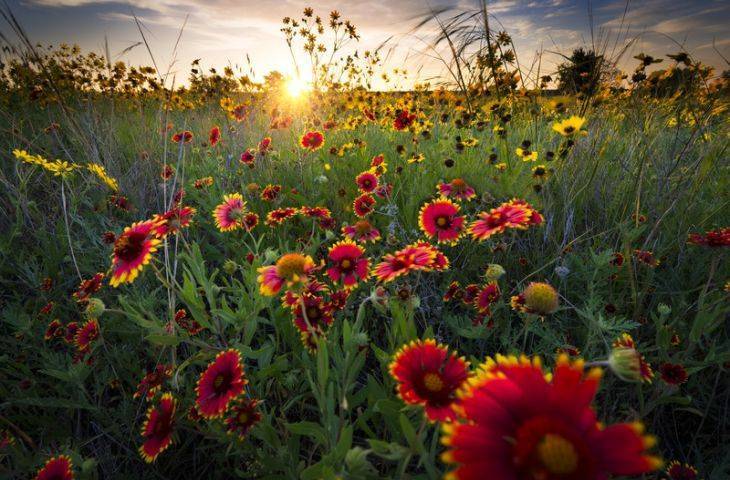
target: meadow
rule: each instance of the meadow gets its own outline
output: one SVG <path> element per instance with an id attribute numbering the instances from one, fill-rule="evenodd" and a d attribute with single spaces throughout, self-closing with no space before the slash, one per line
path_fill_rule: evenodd
<path id="1" fill-rule="evenodd" d="M 665 58 L 660 75 L 648 73 L 653 59 L 640 55 L 633 75 L 607 75 L 601 63 L 570 88 L 543 77 L 527 88 L 505 49 L 509 42 L 488 30 L 482 82 L 457 76 L 448 86 L 420 85 L 406 92 L 367 89 L 379 61 L 376 53 L 318 67 L 307 89 L 276 73 L 258 83 L 229 69 L 214 72 L 192 64 L 187 85 L 173 88 L 156 68 L 135 68 L 66 46 L 44 48 L 23 40 L 0 76 L 0 477 L 52 479 L 139 478 L 335 478 L 580 479 L 724 479 L 730 475 L 728 284 L 728 80 L 687 57 Z M 334 36 L 356 36 L 355 27 L 335 17 Z M 294 45 L 297 34 L 290 19 L 283 24 L 284 39 Z M 306 11 L 297 25 L 317 25 Z"/>

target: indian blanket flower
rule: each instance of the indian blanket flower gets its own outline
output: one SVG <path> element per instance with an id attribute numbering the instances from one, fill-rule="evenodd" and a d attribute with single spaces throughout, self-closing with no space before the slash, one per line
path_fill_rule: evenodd
<path id="1" fill-rule="evenodd" d="M 324 143 L 324 136 L 321 132 L 315 131 L 311 131 L 306 133 L 301 137 L 300 142 L 301 147 L 310 151 L 314 151 L 322 147 Z"/>
<path id="2" fill-rule="evenodd" d="M 370 167 L 371 167 L 369 171 L 373 173 L 380 178 L 383 174 L 387 172 L 387 164 L 383 155 L 381 154 L 373 157 L 371 161 Z"/>
<path id="3" fill-rule="evenodd" d="M 474 221 L 469 225 L 468 230 L 473 239 L 481 241 L 488 239 L 493 235 L 502 233 L 508 229 L 526 229 L 532 225 L 540 225 L 543 221 L 543 216 L 528 203 L 518 199 L 514 199 L 504 203 L 488 212 L 483 212 L 478 215 L 478 219 Z"/>
<path id="4" fill-rule="evenodd" d="M 452 281 L 447 288 L 447 289 L 442 298 L 444 302 L 449 302 L 453 300 L 457 300 L 463 298 L 464 294 L 464 290 L 461 287 L 459 281 Z"/>
<path id="5" fill-rule="evenodd" d="M 265 223 L 268 226 L 276 226 L 281 224 L 288 219 L 292 218 L 298 214 L 299 210 L 292 207 L 284 207 L 282 208 L 275 209 L 268 212 Z"/>
<path id="6" fill-rule="evenodd" d="M 156 231 L 156 235 L 161 238 L 169 235 L 173 235 L 179 233 L 181 229 L 189 227 L 196 212 L 195 208 L 188 206 L 180 206 L 172 208 L 163 214 L 154 216 L 153 220 L 159 223 Z"/>
<path id="7" fill-rule="evenodd" d="M 265 201 L 272 201 L 276 199 L 281 191 L 282 188 L 281 185 L 273 185 L 269 184 L 261 191 L 260 198 Z"/>
<path id="8" fill-rule="evenodd" d="M 653 252 L 649 251 L 636 249 L 634 251 L 634 255 L 637 261 L 646 265 L 652 268 L 657 267 L 661 262 L 654 256 Z"/>
<path id="9" fill-rule="evenodd" d="M 465 220 L 464 216 L 458 215 L 460 211 L 459 205 L 447 199 L 443 198 L 424 204 L 419 213 L 419 226 L 423 233 L 429 238 L 436 238 L 436 242 L 453 244 L 458 241 L 465 229 Z"/>
<path id="10" fill-rule="evenodd" d="M 358 221 L 351 225 L 347 225 L 342 228 L 342 234 L 347 238 L 360 243 L 375 242 L 381 239 L 380 232 L 368 221 L 363 219 Z"/>
<path id="11" fill-rule="evenodd" d="M 359 189 L 362 193 L 370 193 L 374 191 L 378 188 L 378 176 L 371 172 L 367 171 L 361 173 L 357 176 L 355 180 L 357 185 Z"/>
<path id="12" fill-rule="evenodd" d="M 244 221 L 244 217 L 246 214 L 247 204 L 240 193 L 233 193 L 224 196 L 224 202 L 215 207 L 213 213 L 213 217 L 215 221 L 217 228 L 222 232 L 232 231 L 245 226 Z"/>
<path id="13" fill-rule="evenodd" d="M 95 274 L 92 278 L 83 280 L 82 281 L 77 289 L 71 296 L 78 302 L 83 303 L 87 302 L 90 297 L 101 289 L 103 280 L 105 278 L 105 274 L 100 272 Z"/>
<path id="14" fill-rule="evenodd" d="M 75 336 L 75 344 L 79 353 L 86 353 L 90 351 L 91 343 L 97 339 L 99 335 L 99 325 L 97 319 L 90 319 L 79 328 Z"/>
<path id="15" fill-rule="evenodd" d="M 437 190 L 440 195 L 447 198 L 453 197 L 454 199 L 462 201 L 469 201 L 476 197 L 476 191 L 461 178 L 457 178 L 448 183 L 439 183 L 437 186 Z"/>
<path id="16" fill-rule="evenodd" d="M 279 293 L 283 286 L 292 287 L 302 284 L 306 284 L 309 275 L 315 267 L 315 263 L 310 256 L 297 253 L 291 253 L 281 256 L 274 265 L 262 267 L 258 269 L 259 274 L 258 281 L 261 294 L 268 296 L 273 296 Z"/>
<path id="17" fill-rule="evenodd" d="M 491 305 L 495 303 L 500 298 L 501 290 L 496 282 L 489 282 L 482 287 L 477 294 L 474 300 L 474 305 L 479 314 L 488 316 L 491 315 Z"/>
<path id="18" fill-rule="evenodd" d="M 561 135 L 566 137 L 570 137 L 579 134 L 584 134 L 586 133 L 582 128 L 586 120 L 585 118 L 577 116 L 572 116 L 568 118 L 559 122 L 553 123 L 552 129 Z"/>
<path id="19" fill-rule="evenodd" d="M 545 371 L 539 358 L 496 356 L 482 364 L 477 375 L 468 381 L 458 395 L 458 402 L 454 408 L 458 415 L 458 421 L 442 425 L 442 442 L 448 449 L 442 456 L 443 461 L 457 466 L 446 478 L 463 480 L 482 479 L 486 471 L 492 480 L 534 479 L 555 480 L 605 480 L 611 475 L 625 476 L 638 475 L 659 469 L 662 461 L 647 452 L 656 442 L 655 438 L 644 434 L 644 426 L 639 423 L 622 423 L 605 426 L 599 422 L 592 405 L 603 372 L 598 367 L 585 372 L 583 359 L 572 360 L 562 353 L 552 374 Z"/>
<path id="20" fill-rule="evenodd" d="M 75 478 L 72 470 L 73 466 L 71 459 L 65 455 L 58 455 L 47 460 L 43 467 L 39 470 L 33 480 L 72 480 Z"/>
<path id="21" fill-rule="evenodd" d="M 359 281 L 364 281 L 368 278 L 369 272 L 369 261 L 364 255 L 366 250 L 351 240 L 344 240 L 335 244 L 329 249 L 328 256 L 331 265 L 326 271 L 332 282 L 340 283 L 347 289 L 355 287 Z"/>
<path id="22" fill-rule="evenodd" d="M 393 122 L 393 128 L 396 130 L 404 130 L 410 127 L 414 122 L 416 118 L 416 113 L 410 113 L 408 109 L 404 109 L 396 112 L 396 116 Z"/>
<path id="23" fill-rule="evenodd" d="M 704 234 L 689 234 L 687 243 L 694 245 L 712 247 L 725 247 L 730 246 L 730 227 L 726 227 L 708 231 Z"/>
<path id="24" fill-rule="evenodd" d="M 550 284 L 542 282 L 531 282 L 522 293 L 524 300 L 525 306 L 528 312 L 540 315 L 548 315 L 556 311 L 559 306 L 559 297 L 557 291 Z"/>
<path id="25" fill-rule="evenodd" d="M 59 319 L 53 319 L 48 325 L 45 331 L 44 336 L 44 340 L 47 341 L 64 336 L 64 329 L 62 324 Z"/>
<path id="26" fill-rule="evenodd" d="M 212 147 L 216 146 L 219 142 L 221 138 L 221 132 L 220 127 L 216 126 L 213 126 L 209 132 L 209 143 L 211 147 Z"/>
<path id="27" fill-rule="evenodd" d="M 294 325 L 304 336 L 317 335 L 322 335 L 328 326 L 332 324 L 333 320 L 333 308 L 322 296 L 307 292 L 289 299 L 289 301 L 294 318 L 293 321 Z"/>
<path id="28" fill-rule="evenodd" d="M 187 131 L 183 131 L 175 133 L 172 137 L 172 142 L 177 143 L 182 143 L 186 144 L 191 142 L 193 138 L 193 136 L 192 132 L 185 130 Z"/>
<path id="29" fill-rule="evenodd" d="M 622 335 L 612 342 L 612 347 L 615 349 L 631 349 L 638 352 L 638 347 L 631 335 L 627 333 L 623 333 Z M 649 363 L 645 360 L 644 356 L 639 353 L 639 370 L 640 380 L 645 383 L 651 383 L 654 377 L 654 373 Z"/>
<path id="30" fill-rule="evenodd" d="M 264 155 L 269 152 L 272 148 L 272 138 L 267 136 L 262 139 L 258 144 L 258 151 L 260 155 Z"/>
<path id="31" fill-rule="evenodd" d="M 249 149 L 248 149 L 241 154 L 240 158 L 240 162 L 245 165 L 250 166 L 248 167 L 253 168 L 255 160 L 255 154 L 253 150 Z"/>
<path id="32" fill-rule="evenodd" d="M 114 288 L 124 283 L 130 283 L 134 281 L 142 270 L 150 261 L 160 242 L 156 235 L 160 223 L 154 219 L 135 223 L 124 230 L 115 241 L 113 250 L 110 283 Z"/>
<path id="33" fill-rule="evenodd" d="M 679 385 L 684 383 L 687 381 L 688 375 L 686 369 L 682 365 L 665 362 L 660 365 L 658 369 L 662 380 L 669 385 Z"/>
<path id="34" fill-rule="evenodd" d="M 668 464 L 666 469 L 666 473 L 670 480 L 697 480 L 698 476 L 698 472 L 696 468 L 686 463 L 683 464 L 676 460 L 673 460 Z"/>
<path id="35" fill-rule="evenodd" d="M 456 353 L 450 352 L 447 346 L 438 344 L 432 339 L 414 341 L 402 347 L 398 352 L 389 367 L 390 374 L 398 384 L 397 389 L 399 397 L 406 403 L 410 405 L 420 405 L 424 407 L 426 417 L 431 421 L 451 421 L 456 418 L 453 407 L 457 399 L 457 392 L 465 383 L 469 375 L 468 364 L 463 357 L 458 357 Z"/>
<path id="36" fill-rule="evenodd" d="M 146 418 L 141 430 L 141 436 L 145 439 L 139 450 L 141 456 L 148 463 L 154 462 L 160 454 L 168 448 L 172 442 L 172 436 L 175 424 L 175 416 L 178 402 L 169 392 L 162 395 L 158 403 L 149 407 L 146 413 Z"/>
<path id="37" fill-rule="evenodd" d="M 428 270 L 432 269 L 437 255 L 437 251 L 417 244 L 412 244 L 392 254 L 386 254 L 375 268 L 373 273 L 380 282 L 386 283 L 395 279 L 412 271 L 421 270 Z"/>
<path id="38" fill-rule="evenodd" d="M 353 209 L 356 216 L 363 218 L 370 214 L 373 210 L 373 207 L 376 203 L 374 198 L 370 194 L 364 193 L 356 198 L 353 203 Z"/>
<path id="39" fill-rule="evenodd" d="M 242 393 L 247 382 L 245 376 L 240 354 L 236 349 L 229 349 L 219 353 L 200 376 L 196 388 L 196 406 L 202 417 L 209 419 L 222 417 L 226 411 L 231 401 Z"/>
<path id="40" fill-rule="evenodd" d="M 238 401 L 231 406 L 229 413 L 225 421 L 226 429 L 229 434 L 236 435 L 239 439 L 243 440 L 251 428 L 261 420 L 261 414 L 258 410 L 258 400 L 254 399 L 244 399 Z"/>
<path id="41" fill-rule="evenodd" d="M 133 397 L 136 399 L 144 396 L 148 401 L 153 399 L 156 394 L 161 390 L 164 383 L 171 378 L 173 370 L 171 365 L 157 364 L 153 370 L 148 372 L 139 383 Z"/>

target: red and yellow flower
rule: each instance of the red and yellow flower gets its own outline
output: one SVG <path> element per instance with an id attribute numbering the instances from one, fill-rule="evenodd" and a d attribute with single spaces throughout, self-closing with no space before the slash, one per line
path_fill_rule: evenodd
<path id="1" fill-rule="evenodd" d="M 141 430 L 141 436 L 145 439 L 139 450 L 141 456 L 148 463 L 154 462 L 158 456 L 170 446 L 172 442 L 172 436 L 175 424 L 175 416 L 178 402 L 169 392 L 162 395 L 158 403 L 149 407 L 146 414 L 146 418 Z"/>
<path id="2" fill-rule="evenodd" d="M 244 398 L 233 404 L 225 421 L 226 429 L 229 434 L 235 435 L 242 440 L 253 426 L 261 420 L 261 414 L 258 410 L 258 400 L 254 399 L 246 399 Z"/>
<path id="3" fill-rule="evenodd" d="M 364 255 L 366 250 L 351 240 L 344 240 L 335 244 L 329 249 L 328 256 L 331 265 L 327 270 L 327 274 L 333 282 L 340 283 L 346 288 L 354 288 L 359 281 L 364 281 L 368 278 L 369 272 L 369 261 Z"/>
<path id="4" fill-rule="evenodd" d="M 373 274 L 382 282 L 389 282 L 412 271 L 419 270 L 431 270 L 436 261 L 438 250 L 422 244 L 412 244 L 392 254 L 386 254 L 381 261 L 375 268 Z"/>
<path id="5" fill-rule="evenodd" d="M 192 221 L 192 218 L 196 212 L 195 208 L 188 206 L 182 206 L 178 207 L 174 207 L 161 215 L 156 214 L 153 218 L 153 220 L 159 223 L 156 231 L 156 235 L 161 238 L 171 234 L 177 234 L 183 228 L 189 227 Z"/>
<path id="6" fill-rule="evenodd" d="M 37 473 L 33 480 L 74 480 L 74 475 L 72 470 L 73 464 L 69 456 L 63 455 L 59 455 L 50 458 L 45 464 Z"/>
<path id="7" fill-rule="evenodd" d="M 324 145 L 324 136 L 321 132 L 315 131 L 311 131 L 306 133 L 301 137 L 300 142 L 301 147 L 310 151 L 314 151 L 320 148 Z"/>
<path id="8" fill-rule="evenodd" d="M 368 221 L 363 219 L 358 221 L 351 225 L 347 225 L 342 228 L 342 232 L 345 237 L 360 243 L 375 242 L 381 239 L 380 232 Z"/>
<path id="9" fill-rule="evenodd" d="M 214 126 L 210 129 L 209 134 L 209 143 L 211 147 L 213 147 L 217 145 L 221 138 L 221 132 L 220 127 L 216 126 Z"/>
<path id="10" fill-rule="evenodd" d="M 277 226 L 281 224 L 285 221 L 296 216 L 299 211 L 297 208 L 289 207 L 284 207 L 275 209 L 268 212 L 265 222 L 266 226 Z"/>
<path id="11" fill-rule="evenodd" d="M 398 383 L 397 389 L 399 397 L 407 404 L 424 406 L 426 417 L 431 421 L 450 421 L 456 418 L 453 408 L 456 401 L 456 392 L 466 381 L 469 376 L 468 363 L 464 359 L 459 357 L 445 346 L 438 344 L 432 339 L 414 341 L 402 347 L 396 355 L 389 367 L 390 374 Z"/>
<path id="12" fill-rule="evenodd" d="M 308 283 L 308 277 L 315 267 L 315 263 L 310 256 L 297 253 L 290 253 L 284 255 L 278 259 L 275 265 L 262 267 L 258 269 L 259 274 L 258 279 L 261 294 L 268 296 L 273 296 L 279 293 L 284 284 L 289 288 Z"/>
<path id="13" fill-rule="evenodd" d="M 448 183 L 439 183 L 437 186 L 437 190 L 440 195 L 448 198 L 452 197 L 458 200 L 465 201 L 469 201 L 476 197 L 475 189 L 470 186 L 461 178 L 457 178 Z"/>
<path id="14" fill-rule="evenodd" d="M 698 472 L 696 468 L 686 463 L 683 464 L 676 460 L 674 460 L 668 464 L 666 469 L 666 473 L 670 480 L 697 480 L 698 476 Z"/>
<path id="15" fill-rule="evenodd" d="M 240 354 L 236 349 L 229 349 L 219 353 L 200 376 L 196 388 L 196 406 L 202 417 L 209 419 L 222 417 L 226 411 L 231 401 L 242 393 L 247 382 L 245 376 Z"/>
<path id="16" fill-rule="evenodd" d="M 642 382 L 651 383 L 654 377 L 654 373 L 650 364 L 645 359 L 643 355 L 639 354 L 639 371 Z M 614 349 L 619 348 L 635 349 L 638 353 L 638 347 L 631 335 L 627 333 L 624 333 L 611 344 Z"/>
<path id="17" fill-rule="evenodd" d="M 478 215 L 478 219 L 470 224 L 468 230 L 473 239 L 481 241 L 485 240 L 496 234 L 502 233 L 508 229 L 526 229 L 532 225 L 537 225 L 543 223 L 543 216 L 529 204 L 521 200 L 514 199 L 488 211 L 490 212 L 483 212 Z"/>
<path id="18" fill-rule="evenodd" d="M 144 396 L 147 400 L 151 400 L 161 390 L 163 385 L 172 375 L 172 365 L 157 364 L 154 369 L 145 375 L 138 385 L 136 391 L 133 395 L 135 399 Z"/>
<path id="19" fill-rule="evenodd" d="M 421 209 L 419 215 L 419 225 L 423 233 L 429 238 L 436 238 L 437 242 L 442 243 L 456 243 L 463 233 L 465 226 L 465 220 L 464 216 L 459 215 L 460 209 L 459 205 L 447 199 L 443 198 L 425 204 Z"/>
<path id="20" fill-rule="evenodd" d="M 371 213 L 376 202 L 372 195 L 365 193 L 359 196 L 354 200 L 353 205 L 354 214 L 361 218 L 365 217 Z"/>
<path id="21" fill-rule="evenodd" d="M 442 456 L 444 462 L 456 465 L 456 469 L 448 474 L 447 478 L 463 480 L 482 479 L 488 471 L 491 479 L 604 480 L 610 475 L 626 476 L 643 474 L 658 469 L 663 462 L 647 452 L 656 442 L 655 438 L 644 434 L 644 426 L 639 423 L 622 423 L 606 426 L 600 424 L 591 405 L 599 385 L 602 371 L 596 367 L 585 373 L 583 359 L 571 360 L 564 354 L 559 357 L 552 375 L 545 371 L 539 358 L 497 356 L 481 365 L 478 374 L 467 382 L 458 395 L 459 400 L 454 409 L 459 417 L 457 422 L 443 425 L 442 443 L 448 448 Z"/>
<path id="22" fill-rule="evenodd" d="M 244 218 L 247 212 L 247 204 L 240 193 L 233 193 L 224 196 L 224 201 L 214 209 L 213 215 L 217 228 L 222 232 L 232 231 L 244 227 Z"/>
<path id="23" fill-rule="evenodd" d="M 717 248 L 718 247 L 723 247 L 730 246 L 730 227 L 725 227 L 714 230 L 710 230 L 703 234 L 699 234 L 695 233 L 688 236 L 687 244 L 704 246 Z"/>
<path id="24" fill-rule="evenodd" d="M 77 289 L 72 295 L 75 300 L 80 303 L 86 303 L 90 297 L 101 289 L 103 280 L 106 274 L 100 272 L 96 274 L 91 278 L 82 281 Z"/>
<path id="25" fill-rule="evenodd" d="M 115 241 L 113 249 L 110 284 L 117 288 L 120 284 L 133 282 L 137 277 L 145 265 L 149 264 L 152 255 L 161 241 L 155 236 L 160 223 L 154 219 L 135 223 L 124 230 Z"/>
<path id="26" fill-rule="evenodd" d="M 86 353 L 90 351 L 91 343 L 99 337 L 99 325 L 97 319 L 90 319 L 82 326 L 77 331 L 74 339 L 78 352 L 82 353 Z"/>
<path id="27" fill-rule="evenodd" d="M 367 171 L 361 173 L 357 176 L 355 180 L 357 185 L 359 189 L 362 193 L 370 193 L 374 191 L 378 188 L 378 176 L 371 172 Z"/>

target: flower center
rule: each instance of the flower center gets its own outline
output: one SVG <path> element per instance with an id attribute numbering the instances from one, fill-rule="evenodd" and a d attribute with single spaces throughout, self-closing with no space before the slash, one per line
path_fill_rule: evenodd
<path id="1" fill-rule="evenodd" d="M 277 273 L 280 277 L 289 280 L 296 280 L 297 278 L 305 273 L 305 268 L 307 261 L 303 255 L 296 253 L 291 253 L 283 256 L 276 262 Z"/>
<path id="2" fill-rule="evenodd" d="M 463 179 L 458 178 L 453 180 L 452 179 L 451 185 L 453 189 L 457 192 L 462 193 L 466 188 L 466 184 Z"/>
<path id="3" fill-rule="evenodd" d="M 247 422 L 248 420 L 248 414 L 245 412 L 240 412 L 238 415 L 237 419 L 239 423 L 243 424 Z"/>
<path id="4" fill-rule="evenodd" d="M 307 319 L 311 321 L 311 320 L 315 320 L 320 318 L 320 312 L 319 308 L 311 306 L 312 307 L 307 307 L 306 311 Z"/>
<path id="5" fill-rule="evenodd" d="M 140 233 L 132 233 L 128 235 L 120 236 L 115 243 L 114 250 L 114 254 L 122 260 L 128 262 L 138 259 L 144 248 L 144 241 L 147 236 Z"/>
<path id="6" fill-rule="evenodd" d="M 224 382 L 225 382 L 225 378 L 224 375 L 220 374 L 214 379 L 213 385 L 215 389 L 220 389 Z"/>
<path id="7" fill-rule="evenodd" d="M 576 129 L 572 126 L 571 125 L 564 127 L 564 132 L 567 134 L 573 133 L 575 130 Z"/>
<path id="8" fill-rule="evenodd" d="M 358 233 L 359 234 L 363 234 L 368 233 L 371 229 L 371 224 L 367 221 L 358 221 L 355 225 L 355 229 Z"/>
<path id="9" fill-rule="evenodd" d="M 350 269 L 352 267 L 352 263 L 351 260 L 347 259 L 343 259 L 340 264 L 341 268 L 344 270 Z"/>
<path id="10" fill-rule="evenodd" d="M 440 391 L 444 388 L 444 383 L 441 378 L 437 373 L 426 373 L 423 380 L 424 385 L 429 391 L 436 392 Z"/>
<path id="11" fill-rule="evenodd" d="M 448 226 L 449 222 L 449 221 L 448 217 L 441 216 L 436 219 L 436 225 L 443 228 Z"/>
<path id="12" fill-rule="evenodd" d="M 567 475 L 575 472 L 578 466 L 578 455 L 572 443 L 560 435 L 554 434 L 547 434 L 537 447 L 537 452 L 540 460 L 545 467 L 551 474 L 558 475 Z"/>

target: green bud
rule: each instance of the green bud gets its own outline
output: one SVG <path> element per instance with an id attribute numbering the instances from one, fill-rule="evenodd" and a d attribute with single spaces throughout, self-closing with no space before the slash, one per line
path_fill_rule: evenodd
<path id="1" fill-rule="evenodd" d="M 238 264 L 234 261 L 230 259 L 227 259 L 223 265 L 223 269 L 228 275 L 232 275 L 237 270 L 238 266 Z"/>
<path id="2" fill-rule="evenodd" d="M 624 347 L 618 347 L 613 349 L 609 357 L 608 363 L 611 370 L 622 380 L 632 382 L 637 382 L 641 380 L 641 359 L 640 355 L 634 348 Z"/>
<path id="3" fill-rule="evenodd" d="M 84 316 L 88 319 L 97 319 L 104 313 L 105 309 L 105 305 L 100 299 L 91 297 L 88 301 L 86 308 L 84 312 Z"/>
<path id="4" fill-rule="evenodd" d="M 486 278 L 491 281 L 495 281 L 502 277 L 506 272 L 502 266 L 498 264 L 488 264 L 485 274 Z"/>

